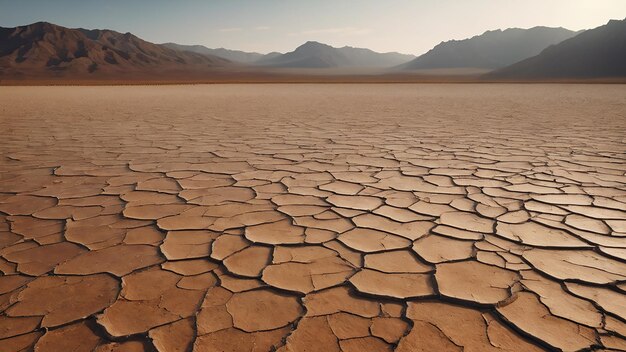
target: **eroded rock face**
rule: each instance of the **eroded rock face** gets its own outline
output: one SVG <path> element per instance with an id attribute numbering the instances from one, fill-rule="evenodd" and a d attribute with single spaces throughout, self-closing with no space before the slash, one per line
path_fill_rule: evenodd
<path id="1" fill-rule="evenodd" d="M 0 140 L 0 350 L 17 351 L 332 351 L 459 351 L 622 350 L 626 342 L 626 185 L 624 95 L 618 86 L 456 86 L 366 85 L 222 86 L 188 86 L 0 89 L 2 136 Z"/>

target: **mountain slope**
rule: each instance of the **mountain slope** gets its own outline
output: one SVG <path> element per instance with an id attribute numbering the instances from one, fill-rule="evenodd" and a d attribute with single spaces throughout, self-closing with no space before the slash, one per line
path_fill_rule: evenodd
<path id="1" fill-rule="evenodd" d="M 369 49 L 344 46 L 344 47 L 336 49 L 348 57 L 354 66 L 371 67 L 392 67 L 410 61 L 416 57 L 413 55 L 403 54 L 395 52 L 379 53 Z"/>
<path id="2" fill-rule="evenodd" d="M 412 59 L 415 56 L 396 53 L 378 53 L 368 49 L 348 47 L 336 48 L 328 45 L 313 41 L 309 41 L 290 52 L 271 58 L 264 58 L 255 63 L 259 65 L 277 67 L 304 68 L 324 68 L 347 67 L 389 67 L 394 66 Z"/>
<path id="3" fill-rule="evenodd" d="M 316 68 L 342 67 L 350 65 L 347 57 L 339 52 L 334 48 L 328 45 L 316 42 L 309 41 L 290 52 L 271 58 L 258 61 L 257 64 L 266 66 L 281 67 Z"/>
<path id="4" fill-rule="evenodd" d="M 163 46 L 176 50 L 193 52 L 205 55 L 208 55 L 220 57 L 230 61 L 249 64 L 268 56 L 272 57 L 276 55 L 281 55 L 278 53 L 262 54 L 254 52 L 247 52 L 222 48 L 213 49 L 200 45 L 184 45 L 173 43 L 164 43 Z"/>
<path id="5" fill-rule="evenodd" d="M 500 30 L 488 31 L 480 35 L 465 40 L 453 40 L 441 43 L 426 53 L 400 67 L 408 70 L 445 68 L 475 68 L 494 69 L 504 67 L 537 54 L 547 47 L 574 36 L 576 32 L 561 28 L 536 27 L 528 29 L 511 28 L 504 31 Z"/>
<path id="6" fill-rule="evenodd" d="M 129 33 L 124 34 L 109 30 L 101 30 L 71 29 L 44 22 L 39 22 L 34 24 L 12 28 L 0 28 L 0 73 L 4 75 L 56 76 L 69 74 L 80 75 L 115 73 L 149 72 L 171 69 L 181 70 L 193 69 L 207 69 L 229 65 L 228 61 L 217 57 L 182 51 L 178 51 L 145 41 Z"/>
<path id="7" fill-rule="evenodd" d="M 497 78 L 513 78 L 530 79 L 553 78 L 595 78 L 626 77 L 626 19 L 622 20 L 611 20 L 605 25 L 584 32 L 572 38 L 547 48 L 538 55 L 491 73 L 486 77 Z"/>

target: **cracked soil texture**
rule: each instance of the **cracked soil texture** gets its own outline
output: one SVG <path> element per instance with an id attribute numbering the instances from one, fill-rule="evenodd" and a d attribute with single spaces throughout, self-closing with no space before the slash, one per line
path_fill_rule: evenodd
<path id="1" fill-rule="evenodd" d="M 0 87 L 0 351 L 532 351 L 626 350 L 626 87 L 622 85 L 560 85 L 420 84 L 374 85 L 314 84 L 79 87 Z"/>

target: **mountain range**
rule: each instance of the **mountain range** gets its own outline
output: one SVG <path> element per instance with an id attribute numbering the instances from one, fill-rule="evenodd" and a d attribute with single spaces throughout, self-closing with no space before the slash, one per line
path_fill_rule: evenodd
<path id="1" fill-rule="evenodd" d="M 574 37 L 547 48 L 538 55 L 521 61 L 491 73 L 486 77 L 495 78 L 530 79 L 596 78 L 626 77 L 626 19 L 624 20 L 611 20 L 605 25 L 584 32 Z"/>
<path id="2" fill-rule="evenodd" d="M 266 54 L 225 49 L 211 49 L 201 45 L 182 45 L 174 43 L 165 43 L 164 46 L 173 49 L 217 56 L 236 62 L 253 65 L 272 67 L 301 68 L 329 68 L 352 67 L 391 67 L 412 60 L 416 56 L 392 52 L 380 53 L 364 48 L 345 47 L 337 48 L 321 43 L 313 41 L 309 41 L 298 47 L 294 51 L 286 53 L 273 52 Z"/>
<path id="3" fill-rule="evenodd" d="M 567 78 L 626 77 L 626 20 L 612 20 L 607 25 L 582 32 L 575 32 L 561 28 L 536 27 L 529 29 L 512 29 L 488 31 L 472 38 L 443 42 L 419 57 L 394 52 L 379 53 L 364 48 L 336 47 L 313 41 L 307 42 L 290 52 L 262 54 L 221 48 L 211 49 L 200 45 L 156 44 L 144 40 L 130 33 L 121 33 L 111 30 L 68 28 L 44 22 L 10 28 L 0 28 L 0 79 L 16 79 L 44 77 L 51 78 L 86 79 L 94 77 L 116 77 L 120 79 L 131 79 L 135 77 L 169 77 L 174 80 L 201 79 L 217 75 L 245 77 L 250 74 L 268 77 L 284 77 L 295 72 L 307 76 L 312 71 L 292 71 L 300 69 L 316 69 L 322 72 L 342 72 L 346 68 L 376 69 L 378 73 L 407 77 L 425 69 L 480 68 L 491 72 L 483 77 L 489 79 L 512 79 L 517 80 L 551 78 L 562 79 Z"/>
<path id="4" fill-rule="evenodd" d="M 353 67 L 392 67 L 408 61 L 416 56 L 394 52 L 382 53 L 375 52 L 369 49 L 349 47 L 336 48 L 329 45 L 313 41 L 308 41 L 294 50 L 294 51 L 272 57 L 264 57 L 254 63 L 263 66 L 299 68 L 330 68 Z"/>
<path id="5" fill-rule="evenodd" d="M 442 42 L 426 53 L 403 65 L 402 68 L 413 70 L 418 69 L 453 68 L 473 68 L 494 69 L 504 67 L 522 60 L 536 55 L 549 46 L 570 38 L 578 33 L 562 28 L 534 27 L 529 29 L 512 28 L 504 30 L 492 30 L 468 39 Z"/>
<path id="6" fill-rule="evenodd" d="M 281 53 L 275 52 L 264 54 L 253 52 L 248 52 L 237 50 L 233 50 L 222 48 L 213 49 L 200 45 L 184 45 L 173 43 L 164 43 L 162 45 L 171 49 L 182 51 L 188 51 L 200 54 L 220 57 L 230 61 L 248 64 L 252 64 L 255 62 L 265 58 L 270 58 L 282 55 Z"/>
<path id="7" fill-rule="evenodd" d="M 30 25 L 11 28 L 0 28 L 0 74 L 10 73 L 15 76 L 60 75 L 66 74 L 81 75 L 100 73 L 119 74 L 143 71 L 193 68 L 199 70 L 229 65 L 229 61 L 219 57 L 210 55 L 203 55 L 185 51 L 179 51 L 145 41 L 129 33 L 121 33 L 110 30 L 71 29 L 44 22 L 39 22 Z"/>

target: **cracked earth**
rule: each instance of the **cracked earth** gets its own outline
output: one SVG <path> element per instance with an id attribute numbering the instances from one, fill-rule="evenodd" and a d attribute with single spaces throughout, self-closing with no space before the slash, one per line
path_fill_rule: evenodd
<path id="1" fill-rule="evenodd" d="M 229 85 L 136 87 L 0 87 L 0 349 L 4 351 L 413 351 L 459 351 L 626 350 L 626 86 L 616 85 Z"/>

